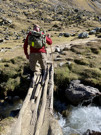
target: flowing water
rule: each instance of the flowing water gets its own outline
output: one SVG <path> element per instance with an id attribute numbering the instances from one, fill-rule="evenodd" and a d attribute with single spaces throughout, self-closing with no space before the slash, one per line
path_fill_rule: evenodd
<path id="1" fill-rule="evenodd" d="M 5 102 L 1 104 L 0 105 L 0 117 L 6 118 L 7 117 L 12 116 L 12 117 L 16 116 L 19 112 L 20 108 L 21 109 L 23 101 L 19 98 L 17 99 L 11 103 Z"/>
<path id="2" fill-rule="evenodd" d="M 100 107 L 92 106 L 84 107 L 86 106 L 79 106 L 77 107 L 72 107 L 72 110 L 71 108 L 70 113 L 67 118 L 63 118 L 61 114 L 57 113 L 59 114 L 55 117 L 58 117 L 60 126 L 62 127 L 64 135 L 70 135 L 74 133 L 75 134 L 82 135 L 85 131 L 86 133 L 87 129 L 93 130 L 96 131 L 100 131 L 101 133 L 101 109 Z"/>

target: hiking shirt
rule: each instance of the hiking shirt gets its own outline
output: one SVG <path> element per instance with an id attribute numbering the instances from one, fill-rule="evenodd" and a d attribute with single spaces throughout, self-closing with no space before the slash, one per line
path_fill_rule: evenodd
<path id="1" fill-rule="evenodd" d="M 30 46 L 30 53 L 46 53 L 46 50 L 44 45 L 42 48 L 33 48 L 35 47 Z M 28 55 L 28 37 L 31 33 L 30 31 L 28 35 L 27 35 L 23 48 L 24 46 L 24 51 L 25 55 Z M 51 38 L 50 38 L 46 36 L 46 43 L 49 45 L 53 44 L 52 43 L 52 42 Z M 43 32 L 42 34 L 44 34 Z"/>

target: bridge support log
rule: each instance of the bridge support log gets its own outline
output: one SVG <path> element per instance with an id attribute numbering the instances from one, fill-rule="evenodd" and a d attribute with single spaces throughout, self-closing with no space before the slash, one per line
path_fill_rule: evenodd
<path id="1" fill-rule="evenodd" d="M 48 65 L 46 78 L 45 83 L 44 85 L 41 85 L 42 77 L 39 73 L 35 74 L 34 80 L 35 82 L 34 88 L 29 87 L 28 93 L 26 97 L 22 107 L 21 109 L 17 120 L 16 123 L 12 129 L 11 133 L 8 135 L 59 135 L 63 135 L 62 132 L 61 128 L 59 126 L 58 122 L 54 119 L 53 114 L 53 97 L 54 79 L 54 70 L 52 64 L 53 63 L 49 63 Z M 58 131 L 57 129 L 58 127 Z"/>

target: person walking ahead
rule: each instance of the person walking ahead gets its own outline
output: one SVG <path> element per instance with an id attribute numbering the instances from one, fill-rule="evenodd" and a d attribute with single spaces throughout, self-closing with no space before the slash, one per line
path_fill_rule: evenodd
<path id="1" fill-rule="evenodd" d="M 27 59 L 29 59 L 30 67 L 30 78 L 32 81 L 33 86 L 34 84 L 34 80 L 33 82 L 34 78 L 33 80 L 35 70 L 36 62 L 38 61 L 41 67 L 42 77 L 42 84 L 44 84 L 45 75 L 46 73 L 46 69 L 47 65 L 46 64 L 47 58 L 45 44 L 48 43 L 46 44 L 51 45 L 52 43 L 52 41 L 49 34 L 47 36 L 42 32 L 40 30 L 40 26 L 36 24 L 35 24 L 32 31 L 29 32 L 26 38 L 24 45 L 24 52 L 26 56 Z M 28 45 L 30 45 L 30 54 L 28 54 Z"/>

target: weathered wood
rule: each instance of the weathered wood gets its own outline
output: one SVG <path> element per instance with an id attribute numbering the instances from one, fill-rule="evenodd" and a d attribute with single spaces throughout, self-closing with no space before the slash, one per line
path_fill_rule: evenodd
<path id="1" fill-rule="evenodd" d="M 50 80 L 50 85 L 51 85 L 49 90 L 49 94 L 50 104 L 49 106 L 51 114 L 53 114 L 53 95 L 54 81 L 54 69 L 52 65 L 52 69 L 50 71 L 50 77 L 51 75 Z"/>
<path id="2" fill-rule="evenodd" d="M 40 83 L 42 81 L 42 77 L 40 77 L 39 83 L 37 88 L 35 94 L 34 99 L 36 99 L 38 97 L 40 89 L 41 84 Z"/>
<path id="3" fill-rule="evenodd" d="M 34 80 L 35 82 L 34 88 L 29 87 L 28 93 L 25 99 L 22 107 L 20 111 L 19 116 L 17 120 L 16 124 L 12 130 L 11 134 L 9 135 L 41 135 L 42 127 L 48 126 L 44 129 L 46 129 L 44 133 L 43 131 L 43 135 L 47 132 L 48 133 L 50 117 L 50 111 L 52 115 L 53 113 L 53 95 L 54 79 L 53 77 L 54 73 L 53 66 L 51 70 L 51 67 L 52 63 L 48 63 L 48 67 L 47 74 L 46 78 L 45 83 L 44 85 L 41 85 L 42 77 L 41 78 L 40 74 L 35 74 Z M 48 96 L 47 94 L 48 92 Z"/>
<path id="4" fill-rule="evenodd" d="M 34 88 L 32 88 L 30 87 L 28 91 L 28 93 L 23 103 L 23 105 L 20 111 L 18 119 L 16 123 L 11 131 L 11 135 L 21 135 L 22 123 L 22 118 L 24 114 L 25 110 L 27 107 L 29 102 Z M 35 82 L 37 78 L 35 75 Z"/>
<path id="5" fill-rule="evenodd" d="M 49 77 L 49 70 L 48 72 L 45 84 L 43 91 L 42 103 L 39 115 L 37 122 L 36 128 L 35 135 L 39 135 L 40 133 L 40 131 L 43 121 L 45 110 L 47 98 L 47 90 Z M 48 69 L 49 69 L 49 68 L 48 67 Z"/>
<path id="6" fill-rule="evenodd" d="M 41 96 L 42 92 L 42 88 L 40 83 L 38 89 L 39 87 L 39 91 L 38 96 L 36 100 L 36 104 L 34 105 L 34 109 L 32 114 L 32 118 L 30 124 L 30 135 L 33 135 L 35 130 L 35 126 L 37 121 L 37 113 L 38 109 Z"/>

